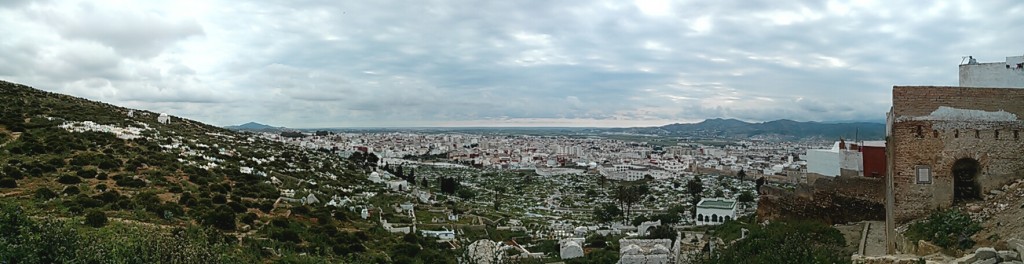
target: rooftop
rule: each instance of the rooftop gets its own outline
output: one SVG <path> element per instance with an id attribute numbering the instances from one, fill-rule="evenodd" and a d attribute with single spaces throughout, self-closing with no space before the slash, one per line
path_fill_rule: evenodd
<path id="1" fill-rule="evenodd" d="M 720 198 L 716 198 L 710 199 L 704 198 L 698 203 L 697 208 L 704 208 L 727 209 L 734 209 L 736 204 L 736 200 L 732 200 Z"/>

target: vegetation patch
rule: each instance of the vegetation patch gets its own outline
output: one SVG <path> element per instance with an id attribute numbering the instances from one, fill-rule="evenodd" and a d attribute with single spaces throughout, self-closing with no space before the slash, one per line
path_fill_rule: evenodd
<path id="1" fill-rule="evenodd" d="M 912 224 L 904 235 L 913 241 L 924 240 L 947 249 L 968 249 L 974 246 L 975 242 L 970 238 L 976 233 L 982 229 L 979 222 L 972 220 L 968 214 L 956 209 L 949 209 L 942 211 L 937 211 L 933 213 L 926 219 Z"/>

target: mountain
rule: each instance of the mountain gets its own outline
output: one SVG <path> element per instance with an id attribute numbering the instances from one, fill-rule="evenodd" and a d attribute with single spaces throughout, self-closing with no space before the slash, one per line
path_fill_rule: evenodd
<path id="1" fill-rule="evenodd" d="M 323 205 L 334 197 L 353 197 L 369 184 L 364 167 L 323 149 L 305 149 L 253 135 L 240 133 L 188 119 L 128 108 L 40 90 L 0 80 L 0 230 L 5 230 L 0 241 L 0 259 L 21 263 L 56 263 L 72 260 L 88 263 L 255 263 L 288 262 L 330 263 L 347 262 L 362 263 L 379 262 L 358 257 L 361 252 L 379 252 L 386 249 L 379 242 L 381 235 L 368 233 L 374 225 L 369 221 L 354 222 L 359 218 L 357 211 Z M 305 205 L 297 200 L 311 195 L 320 203 Z M 284 190 L 294 191 L 295 200 L 281 199 Z"/>
<path id="2" fill-rule="evenodd" d="M 609 130 L 610 132 L 621 133 L 646 134 L 668 136 L 707 138 L 747 139 L 753 138 L 760 139 L 795 140 L 815 138 L 828 139 L 844 138 L 875 139 L 880 139 L 884 138 L 885 125 L 880 123 L 861 122 L 843 123 L 802 122 L 784 119 L 758 123 L 752 123 L 734 119 L 717 119 L 708 119 L 698 123 L 683 124 L 679 123 L 656 127 L 626 128 Z"/>
<path id="3" fill-rule="evenodd" d="M 275 127 L 268 125 L 263 124 L 254 122 L 249 122 L 244 124 L 236 126 L 228 126 L 224 128 L 236 131 L 264 132 L 270 132 L 274 133 L 294 130 L 284 127 Z"/>

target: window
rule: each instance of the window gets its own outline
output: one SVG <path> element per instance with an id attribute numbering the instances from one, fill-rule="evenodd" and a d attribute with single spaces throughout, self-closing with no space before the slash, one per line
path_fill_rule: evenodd
<path id="1" fill-rule="evenodd" d="M 718 222 L 718 218 L 717 214 L 713 214 L 711 218 L 711 222 Z"/>
<path id="2" fill-rule="evenodd" d="M 934 138 L 938 138 L 939 136 L 939 132 L 937 130 L 933 130 L 933 136 Z"/>
<path id="3" fill-rule="evenodd" d="M 1015 140 L 1019 139 L 1019 132 L 1018 130 L 1014 130 L 1013 132 L 1013 136 Z"/>
<path id="4" fill-rule="evenodd" d="M 980 138 L 980 130 L 976 130 L 978 129 L 974 130 L 975 134 L 974 132 L 975 135 L 973 136 L 976 138 Z"/>
<path id="5" fill-rule="evenodd" d="M 702 214 L 698 214 L 697 219 L 699 222 L 703 222 L 704 220 L 704 216 Z"/>
<path id="6" fill-rule="evenodd" d="M 923 138 L 923 130 L 922 126 L 918 125 L 917 127 L 916 125 L 916 137 L 919 138 Z"/>
<path id="7" fill-rule="evenodd" d="M 959 138 L 959 130 L 954 130 L 954 138 Z"/>
<path id="8" fill-rule="evenodd" d="M 930 166 L 926 165 L 919 165 L 917 166 L 916 167 L 916 175 L 917 183 L 920 184 L 930 184 L 932 181 L 932 177 L 931 173 Z"/>
<path id="9" fill-rule="evenodd" d="M 995 139 L 999 139 L 999 131 L 998 129 L 994 131 L 994 137 Z"/>

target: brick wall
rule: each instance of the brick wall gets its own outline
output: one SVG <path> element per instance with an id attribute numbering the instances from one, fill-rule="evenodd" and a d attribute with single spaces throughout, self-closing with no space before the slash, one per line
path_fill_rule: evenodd
<path id="1" fill-rule="evenodd" d="M 789 190 L 769 185 L 762 186 L 763 193 L 759 199 L 757 214 L 759 220 L 796 219 L 815 220 L 830 224 L 847 223 L 868 220 L 884 220 L 884 183 L 882 179 L 861 177 L 825 177 L 815 180 L 813 185 L 805 184 L 799 184 L 795 190 Z"/>
<path id="2" fill-rule="evenodd" d="M 1024 176 L 1024 134 L 1024 124 L 1020 121 L 992 121 L 970 120 L 949 121 L 935 120 L 913 120 L 913 117 L 929 115 L 940 106 L 989 111 L 1004 111 L 1015 114 L 1020 118 L 1024 118 L 1024 89 L 944 87 L 893 87 L 893 112 L 896 119 L 890 140 L 893 147 L 893 168 L 896 222 L 901 223 L 924 216 L 934 210 L 951 207 L 954 201 L 954 188 L 952 166 L 959 159 L 970 158 L 980 162 L 980 170 L 976 179 L 983 193 L 999 187 L 1008 182 Z M 931 183 L 917 183 L 916 167 L 920 165 L 930 166 L 932 177 Z M 1018 137 L 1014 138 L 1014 131 L 1018 131 Z"/>

